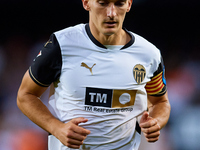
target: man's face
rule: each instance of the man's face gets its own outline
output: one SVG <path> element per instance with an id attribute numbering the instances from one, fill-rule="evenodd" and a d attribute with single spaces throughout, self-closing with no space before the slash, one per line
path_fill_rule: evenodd
<path id="1" fill-rule="evenodd" d="M 86 10 L 88 10 L 90 15 L 90 22 L 89 20 L 91 30 L 99 34 L 110 35 L 114 34 L 118 32 L 122 29 L 122 25 L 126 14 L 130 9 L 131 8 L 132 0 L 85 0 L 88 1 Z"/>

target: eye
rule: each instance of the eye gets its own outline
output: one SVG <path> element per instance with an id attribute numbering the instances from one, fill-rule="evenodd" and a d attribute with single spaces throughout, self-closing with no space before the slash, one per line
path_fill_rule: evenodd
<path id="1" fill-rule="evenodd" d="M 107 3 L 105 1 L 101 0 L 102 1 L 98 1 L 98 2 L 101 6 L 105 6 Z"/>
<path id="2" fill-rule="evenodd" d="M 115 3 L 115 5 L 121 7 L 125 5 L 125 2 L 123 1 L 119 1 Z"/>

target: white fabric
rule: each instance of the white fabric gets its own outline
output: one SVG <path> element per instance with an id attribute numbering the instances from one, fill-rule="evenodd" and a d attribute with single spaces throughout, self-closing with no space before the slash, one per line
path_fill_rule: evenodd
<path id="1" fill-rule="evenodd" d="M 88 122 L 79 125 L 83 127 L 91 131 L 91 132 L 86 139 L 82 148 L 93 150 L 99 150 L 103 149 L 109 150 L 113 149 L 118 150 L 137 150 L 140 142 L 140 135 L 135 131 L 136 117 L 142 113 L 147 107 L 147 97 L 145 89 L 146 84 L 156 71 L 161 60 L 160 51 L 153 45 L 141 37 L 133 33 L 135 40 L 134 44 L 127 48 L 120 50 L 116 50 L 106 49 L 99 47 L 92 42 L 85 31 L 85 24 L 81 24 L 74 27 L 67 28 L 57 32 L 55 34 L 60 46 L 62 55 L 62 60 L 63 64 L 60 79 L 55 88 L 55 93 L 50 98 L 49 102 L 51 109 L 53 109 L 57 118 L 64 122 L 67 122 L 73 118 L 82 117 L 87 118 Z M 109 90 L 117 93 L 121 92 L 123 93 L 118 100 L 113 96 L 111 100 L 112 105 L 109 107 L 85 105 L 86 101 L 86 92 L 88 87 Z M 140 64 L 144 66 L 146 71 L 146 75 L 142 83 L 138 84 L 134 78 L 133 71 L 134 65 Z M 69 148 L 65 147 L 52 136 L 49 139 L 49 150 L 70 150 Z M 107 102 L 107 95 L 89 92 L 90 102 L 96 101 L 102 104 Z M 134 100 L 130 99 L 132 95 L 130 95 L 136 91 L 136 95 Z M 119 107 L 115 104 L 119 102 Z M 86 65 L 81 65 L 83 63 Z"/>

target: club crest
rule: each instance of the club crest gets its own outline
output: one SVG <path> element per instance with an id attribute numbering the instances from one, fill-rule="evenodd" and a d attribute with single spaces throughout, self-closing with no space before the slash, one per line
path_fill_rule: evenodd
<path id="1" fill-rule="evenodd" d="M 140 84 L 144 79 L 146 75 L 146 71 L 143 65 L 138 64 L 134 66 L 136 67 L 133 68 L 133 74 L 135 79 L 138 84 Z"/>

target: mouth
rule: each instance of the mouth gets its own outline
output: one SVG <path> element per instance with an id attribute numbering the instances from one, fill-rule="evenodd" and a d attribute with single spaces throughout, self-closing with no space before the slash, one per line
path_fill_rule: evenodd
<path id="1" fill-rule="evenodd" d="M 113 21 L 111 22 L 105 22 L 108 24 L 113 24 L 117 23 Z"/>
<path id="2" fill-rule="evenodd" d="M 107 26 L 112 27 L 116 25 L 118 23 L 114 21 L 107 21 L 109 22 L 104 22 Z"/>

